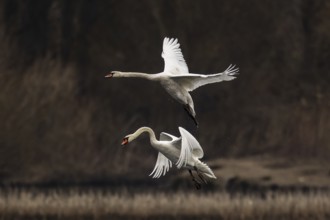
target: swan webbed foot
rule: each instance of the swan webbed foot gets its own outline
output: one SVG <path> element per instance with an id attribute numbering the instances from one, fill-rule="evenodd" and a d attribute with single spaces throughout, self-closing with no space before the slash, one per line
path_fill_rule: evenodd
<path id="1" fill-rule="evenodd" d="M 195 117 L 192 117 L 197 128 L 199 127 L 198 121 L 197 121 Z"/>
<path id="2" fill-rule="evenodd" d="M 196 189 L 199 190 L 201 189 L 201 184 L 196 181 L 194 181 Z"/>
<path id="3" fill-rule="evenodd" d="M 191 176 L 197 190 L 200 190 L 201 188 L 201 184 L 193 175 L 191 170 L 189 168 L 189 172 Z"/>
<path id="4" fill-rule="evenodd" d="M 201 179 L 203 183 L 207 184 L 207 182 L 205 178 L 203 176 L 198 170 L 197 167 L 194 167 L 195 170 L 197 174 L 200 179 L 200 181 Z"/>
<path id="5" fill-rule="evenodd" d="M 185 110 L 188 114 L 190 118 L 192 118 L 197 128 L 198 128 L 198 122 L 195 117 L 194 117 L 192 113 L 189 105 L 187 104 L 183 106 L 185 107 L 184 108 Z"/>
<path id="6" fill-rule="evenodd" d="M 202 176 L 203 175 L 198 172 L 198 176 L 206 185 L 207 183 L 206 179 Z"/>

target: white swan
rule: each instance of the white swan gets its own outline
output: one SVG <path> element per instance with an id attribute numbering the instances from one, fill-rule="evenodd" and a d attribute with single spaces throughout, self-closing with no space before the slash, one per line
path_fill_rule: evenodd
<path id="1" fill-rule="evenodd" d="M 154 178 L 158 178 L 162 175 L 165 175 L 167 171 L 171 168 L 173 163 L 179 168 L 184 168 L 188 169 L 190 174 L 198 189 L 200 188 L 200 184 L 195 178 L 192 173 L 192 170 L 195 170 L 202 181 L 206 183 L 204 176 L 209 178 L 216 179 L 216 177 L 210 168 L 204 163 L 198 160 L 204 156 L 203 150 L 200 145 L 198 141 L 187 131 L 183 128 L 179 126 L 179 131 L 181 135 L 179 138 L 164 132 L 160 133 L 160 139 L 159 141 L 156 139 L 154 131 L 148 127 L 141 127 L 132 134 L 125 136 L 122 142 L 122 145 L 125 145 L 131 142 L 146 131 L 149 135 L 151 145 L 157 150 L 159 151 L 157 161 L 155 166 L 153 170 L 150 175 Z"/>
<path id="2" fill-rule="evenodd" d="M 160 82 L 160 83 L 172 97 L 182 104 L 189 115 L 194 121 L 197 126 L 198 123 L 195 117 L 196 115 L 194 108 L 194 104 L 189 92 L 194 90 L 199 87 L 207 84 L 219 82 L 224 81 L 228 81 L 232 80 L 236 78 L 234 75 L 238 74 L 239 70 L 234 65 L 230 65 L 224 72 L 220 73 L 212 74 L 208 75 L 198 74 L 189 73 L 187 65 L 184 59 L 177 39 L 169 38 L 164 38 L 163 45 L 163 49 L 162 56 L 165 63 L 165 67 L 163 72 L 156 74 L 150 74 L 135 72 L 127 72 L 113 71 L 104 77 L 137 77 Z"/>

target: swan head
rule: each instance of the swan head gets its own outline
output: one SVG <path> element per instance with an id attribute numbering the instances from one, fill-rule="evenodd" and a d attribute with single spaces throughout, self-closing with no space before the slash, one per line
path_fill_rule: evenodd
<path id="1" fill-rule="evenodd" d="M 132 138 L 132 135 L 128 135 L 124 137 L 121 144 L 122 146 L 126 145 L 131 142 L 134 138 Z"/>
<path id="2" fill-rule="evenodd" d="M 116 77 L 120 75 L 120 72 L 118 71 L 112 71 L 104 77 L 109 78 Z"/>

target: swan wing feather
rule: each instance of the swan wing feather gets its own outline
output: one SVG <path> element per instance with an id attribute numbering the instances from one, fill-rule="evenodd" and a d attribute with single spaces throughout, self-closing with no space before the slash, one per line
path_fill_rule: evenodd
<path id="1" fill-rule="evenodd" d="M 193 156 L 197 157 L 198 158 L 202 158 L 204 154 L 202 149 L 198 141 L 187 131 L 184 128 L 180 127 L 179 126 L 179 130 L 182 138 L 181 145 L 181 150 L 179 158 L 176 165 L 180 168 L 183 166 L 187 166 L 186 165 L 189 159 Z"/>
<path id="2" fill-rule="evenodd" d="M 201 86 L 208 84 L 224 81 L 229 81 L 235 79 L 239 71 L 239 68 L 237 68 L 233 65 L 230 65 L 224 72 L 220 73 L 207 75 L 199 74 L 187 74 L 175 75 L 171 76 L 172 79 L 183 87 L 188 91 L 192 91 L 196 89 Z"/>
<path id="3" fill-rule="evenodd" d="M 163 175 L 164 176 L 169 170 L 172 166 L 172 162 L 161 153 L 159 151 L 158 156 L 155 166 L 153 170 L 150 174 L 149 176 L 152 176 L 152 178 L 158 178 Z"/>
<path id="4" fill-rule="evenodd" d="M 194 136 L 189 133 L 188 131 L 181 127 L 179 127 L 180 132 L 182 136 L 182 139 L 186 139 L 186 140 L 191 148 L 192 152 L 193 155 L 198 158 L 202 158 L 204 155 L 204 154 L 203 150 L 201 146 Z"/>
<path id="5" fill-rule="evenodd" d="M 160 135 L 160 141 L 171 141 L 176 139 L 178 138 L 174 136 L 165 132 L 161 132 Z"/>
<path id="6" fill-rule="evenodd" d="M 180 44 L 179 44 L 177 39 L 171 38 L 169 38 L 165 37 L 163 43 L 163 49 L 162 56 L 164 60 L 165 65 L 164 68 L 164 72 L 175 74 L 185 73 L 189 73 L 188 68 L 180 48 Z"/>
<path id="7" fill-rule="evenodd" d="M 181 139 L 182 139 L 181 137 L 179 138 L 170 134 L 163 132 L 161 132 L 160 135 L 160 141 L 170 141 L 172 145 L 176 147 L 176 148 L 180 150 L 181 148 Z"/>

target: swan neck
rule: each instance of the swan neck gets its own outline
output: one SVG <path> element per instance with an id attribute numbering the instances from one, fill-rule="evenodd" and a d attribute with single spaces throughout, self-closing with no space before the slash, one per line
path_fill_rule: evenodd
<path id="1" fill-rule="evenodd" d="M 151 76 L 153 75 L 139 72 L 121 72 L 120 77 L 128 77 L 141 78 L 150 79 L 153 77 Z"/>
<path id="2" fill-rule="evenodd" d="M 156 139 L 154 131 L 151 128 L 147 127 L 142 127 L 138 129 L 133 135 L 134 139 L 141 135 L 142 133 L 147 132 L 149 135 L 151 145 L 154 145 L 157 141 L 157 139 Z"/>

